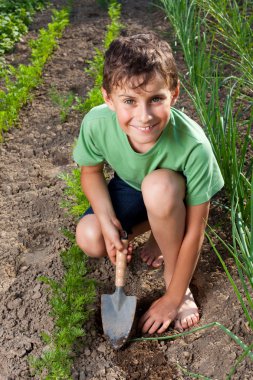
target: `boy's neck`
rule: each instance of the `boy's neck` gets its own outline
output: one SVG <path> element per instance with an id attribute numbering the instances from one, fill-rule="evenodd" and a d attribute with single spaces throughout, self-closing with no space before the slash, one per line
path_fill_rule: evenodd
<path id="1" fill-rule="evenodd" d="M 127 136 L 129 143 L 134 151 L 137 153 L 145 153 L 149 151 L 156 143 L 158 139 L 155 141 L 155 142 L 153 141 L 149 143 L 143 144 L 139 144 L 139 143 L 135 141 L 131 141 L 131 138 L 128 136 Z M 157 137 L 159 138 L 161 136 Z"/>

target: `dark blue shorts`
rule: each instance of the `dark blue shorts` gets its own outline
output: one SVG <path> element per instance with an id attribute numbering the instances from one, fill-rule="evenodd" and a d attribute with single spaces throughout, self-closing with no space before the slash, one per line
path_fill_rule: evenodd
<path id="1" fill-rule="evenodd" d="M 146 208 L 142 196 L 142 192 L 137 190 L 133 188 L 125 182 L 115 173 L 114 177 L 109 181 L 108 188 L 114 209 L 117 217 L 121 223 L 122 227 L 128 234 L 132 234 L 132 227 L 140 223 L 148 220 Z M 81 217 L 90 214 L 94 214 L 93 210 L 90 206 Z"/>

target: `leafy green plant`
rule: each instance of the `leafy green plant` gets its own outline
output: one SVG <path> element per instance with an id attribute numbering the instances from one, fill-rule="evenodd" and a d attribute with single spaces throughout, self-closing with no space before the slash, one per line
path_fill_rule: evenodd
<path id="1" fill-rule="evenodd" d="M 47 0 L 1 0 L 0 5 L 0 13 L 6 13 L 6 14 L 15 12 L 22 8 L 28 11 L 30 11 L 35 10 L 33 9 L 39 10 L 43 9 L 45 5 L 49 3 L 49 1 Z"/>
<path id="2" fill-rule="evenodd" d="M 62 94 L 58 92 L 55 88 L 53 88 L 49 91 L 49 95 L 53 103 L 54 104 L 58 106 L 60 110 L 60 121 L 64 123 L 68 118 L 70 112 L 72 108 L 74 100 L 75 100 L 75 95 L 71 92 L 66 94 Z"/>
<path id="3" fill-rule="evenodd" d="M 27 66 L 22 64 L 15 68 L 10 65 L 4 75 L 4 82 L 5 90 L 0 90 L 0 132 L 8 130 L 17 121 L 20 109 L 25 104 L 31 99 L 31 90 L 37 87 L 41 81 L 41 76 L 43 68 L 47 60 L 52 53 L 57 43 L 57 39 L 61 36 L 62 32 L 68 23 L 68 10 L 65 9 L 60 11 L 53 11 L 52 23 L 48 24 L 48 29 L 40 29 L 38 40 L 32 40 L 30 43 L 32 49 L 31 58 L 31 64 Z"/>
<path id="4" fill-rule="evenodd" d="M 95 292 L 95 286 L 94 282 L 86 278 L 87 271 L 84 260 L 84 256 L 80 249 L 75 245 L 73 235 L 67 232 L 71 245 L 70 249 L 62 255 L 63 260 L 66 270 L 64 278 L 62 282 L 58 283 L 54 280 L 43 277 L 42 281 L 49 285 L 53 293 L 51 301 L 52 310 L 51 314 L 54 318 L 55 322 L 55 329 L 52 335 L 42 333 L 43 341 L 50 347 L 38 358 L 31 357 L 30 361 L 32 366 L 37 374 L 41 376 L 45 375 L 44 379 L 66 380 L 71 378 L 71 368 L 73 361 L 72 347 L 77 338 L 84 335 L 83 325 L 89 316 L 91 310 L 89 305 L 93 303 Z M 66 185 L 63 199 L 60 205 L 70 214 L 79 217 L 85 210 L 88 207 L 89 203 L 81 189 L 80 180 L 80 169 L 76 168 L 69 174 L 64 172 L 60 177 L 65 181 Z M 91 73 L 97 78 L 102 69 L 101 62 L 102 55 L 98 52 L 95 66 L 90 62 Z M 119 8 L 117 7 L 117 20 L 119 17 Z M 111 1 L 111 3 L 115 6 L 116 1 Z M 111 30 L 109 26 L 107 30 Z M 115 27 L 111 28 L 115 31 Z"/>
<path id="5" fill-rule="evenodd" d="M 103 46 L 102 50 L 98 49 L 95 49 L 95 55 L 92 60 L 87 61 L 89 67 L 85 69 L 85 73 L 87 73 L 95 82 L 93 87 L 88 93 L 85 101 L 79 100 L 78 104 L 75 108 L 82 112 L 87 112 L 93 107 L 103 103 L 103 99 L 101 91 L 103 72 L 104 54 L 105 50 L 109 47 L 110 43 L 118 36 L 123 26 L 120 22 L 121 6 L 116 0 L 110 0 L 109 3 L 108 15 L 109 15 L 111 22 L 108 24 Z"/>
<path id="6" fill-rule="evenodd" d="M 72 215 L 76 217 L 80 217 L 88 207 L 89 203 L 84 194 L 81 188 L 80 181 L 80 169 L 76 168 L 70 173 L 62 173 L 59 177 L 65 181 L 66 187 L 64 190 L 64 198 L 61 203 L 61 207 L 67 210 L 68 214 Z"/>
<path id="7" fill-rule="evenodd" d="M 63 279 L 59 282 L 46 277 L 40 277 L 41 281 L 49 286 L 52 293 L 50 301 L 51 307 L 51 315 L 54 319 L 55 328 L 51 336 L 42 332 L 42 338 L 48 347 L 39 358 L 30 357 L 30 363 L 37 375 L 45 374 L 44 379 L 50 379 L 61 380 L 72 379 L 71 374 L 71 369 L 73 362 L 72 348 L 78 337 L 85 336 L 84 323 L 87 321 L 92 310 L 90 306 L 94 301 L 95 293 L 95 285 L 94 281 L 87 278 L 87 270 L 83 253 L 74 243 L 70 249 L 62 253 L 61 257 L 66 270 Z"/>
<path id="8" fill-rule="evenodd" d="M 33 16 L 36 11 L 40 10 L 45 7 L 48 2 L 47 0 L 27 0 L 23 1 L 19 0 L 18 1 L 8 0 L 2 0 L 0 4 L 0 33 L 1 37 L 0 42 L 0 55 L 10 50 L 14 46 L 15 42 L 19 41 L 22 35 L 28 31 L 28 26 L 31 22 Z"/>

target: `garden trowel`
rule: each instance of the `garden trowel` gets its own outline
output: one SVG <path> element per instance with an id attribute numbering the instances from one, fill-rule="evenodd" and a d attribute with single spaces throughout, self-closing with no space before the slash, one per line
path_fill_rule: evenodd
<path id="1" fill-rule="evenodd" d="M 119 349 L 124 345 L 128 338 L 134 322 L 137 300 L 136 296 L 127 296 L 124 292 L 123 288 L 125 284 L 126 275 L 127 255 L 117 250 L 116 263 L 115 283 L 116 289 L 112 295 L 107 294 L 101 295 L 101 309 L 102 321 L 104 333 L 108 338 L 115 349 Z M 128 245 L 127 234 L 124 230 L 121 234 L 121 238 L 124 245 L 126 248 Z"/>

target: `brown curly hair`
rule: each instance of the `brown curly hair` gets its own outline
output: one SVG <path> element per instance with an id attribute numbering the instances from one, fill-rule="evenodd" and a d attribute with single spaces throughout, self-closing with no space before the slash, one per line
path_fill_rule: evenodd
<path id="1" fill-rule="evenodd" d="M 106 52 L 105 57 L 103 73 L 103 87 L 109 95 L 112 89 L 126 84 L 130 85 L 134 88 L 145 86 L 153 77 L 157 73 L 161 75 L 172 92 L 177 87 L 178 81 L 178 74 L 176 64 L 173 56 L 171 47 L 165 40 L 161 40 L 158 36 L 153 33 L 145 33 L 129 36 L 121 36 L 113 41 Z"/>

